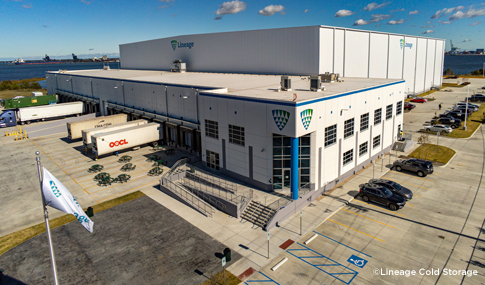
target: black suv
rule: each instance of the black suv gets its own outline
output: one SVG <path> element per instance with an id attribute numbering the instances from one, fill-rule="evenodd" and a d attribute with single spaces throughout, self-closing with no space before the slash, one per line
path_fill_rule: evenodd
<path id="1" fill-rule="evenodd" d="M 461 120 L 459 119 L 455 119 L 451 117 L 442 117 L 438 119 L 432 121 L 432 124 L 442 124 L 451 126 L 451 128 L 455 128 L 460 127 L 461 123 Z"/>
<path id="2" fill-rule="evenodd" d="M 440 115 L 440 117 L 451 117 L 457 119 L 457 118 L 460 119 L 464 120 L 465 116 L 464 111 L 463 113 L 459 112 L 447 111 L 449 112 L 445 112 L 445 113 Z"/>
<path id="3" fill-rule="evenodd" d="M 371 184 L 375 184 L 386 187 L 388 189 L 392 191 L 393 193 L 403 197 L 407 200 L 411 200 L 413 196 L 413 194 L 411 190 L 393 181 L 386 179 L 370 179 L 369 182 Z"/>
<path id="4" fill-rule="evenodd" d="M 469 97 L 469 101 L 476 102 L 480 102 L 485 101 L 485 95 L 480 94 L 476 94 Z"/>
<path id="5" fill-rule="evenodd" d="M 359 185 L 360 190 L 359 195 L 363 201 L 368 202 L 370 201 L 387 206 L 393 211 L 403 208 L 406 203 L 405 199 L 401 196 L 395 194 L 391 191 L 385 187 L 376 184 L 367 183 Z"/>
<path id="6" fill-rule="evenodd" d="M 416 172 L 418 176 L 423 177 L 427 176 L 429 174 L 433 173 L 434 169 L 432 163 L 428 161 L 417 159 L 409 159 L 407 160 L 398 160 L 393 163 L 393 168 L 395 168 L 397 172 L 398 171 L 407 170 L 411 171 Z"/>

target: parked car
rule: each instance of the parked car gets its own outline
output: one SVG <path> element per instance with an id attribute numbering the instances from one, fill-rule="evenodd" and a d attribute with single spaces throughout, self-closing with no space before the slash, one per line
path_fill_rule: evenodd
<path id="1" fill-rule="evenodd" d="M 446 133 L 450 133 L 452 132 L 452 128 L 450 126 L 442 125 L 433 125 L 429 126 L 425 126 L 424 129 L 433 132 Z"/>
<path id="2" fill-rule="evenodd" d="M 485 100 L 485 95 L 480 94 L 476 94 L 469 97 L 469 101 L 474 102 L 484 102 Z"/>
<path id="3" fill-rule="evenodd" d="M 415 108 L 417 106 L 414 104 L 412 104 L 408 102 L 405 102 L 404 105 L 404 110 L 411 110 Z"/>
<path id="4" fill-rule="evenodd" d="M 407 170 L 409 171 L 416 172 L 418 176 L 423 177 L 427 176 L 429 174 L 433 173 L 434 169 L 432 163 L 424 160 L 416 159 L 408 159 L 406 160 L 398 160 L 393 163 L 393 168 L 397 171 Z"/>
<path id="5" fill-rule="evenodd" d="M 440 115 L 440 117 L 452 117 L 456 119 L 458 118 L 459 119 L 464 120 L 465 118 L 465 114 L 460 112 L 449 111 L 445 112 L 446 113 Z"/>
<path id="6" fill-rule="evenodd" d="M 399 209 L 403 208 L 407 201 L 402 196 L 395 194 L 390 190 L 386 187 L 375 184 L 367 183 L 363 184 L 359 185 L 359 190 L 360 188 L 359 195 L 363 201 L 367 202 L 371 201 L 380 204 L 384 205 L 390 208 L 391 210 L 396 211 Z"/>
<path id="7" fill-rule="evenodd" d="M 454 111 L 462 111 L 460 112 L 465 113 L 467 109 L 468 111 L 468 112 L 470 115 L 473 111 L 474 112 L 478 111 L 478 108 L 470 107 L 467 108 L 466 106 L 456 106 L 451 109 Z"/>
<path id="8" fill-rule="evenodd" d="M 455 104 L 457 105 L 455 106 L 466 106 L 467 104 L 467 103 L 463 102 L 459 102 Z M 475 104 L 468 103 L 468 105 L 469 107 L 478 108 L 479 108 L 479 105 L 475 105 Z"/>
<path id="9" fill-rule="evenodd" d="M 411 190 L 395 182 L 387 179 L 370 179 L 369 182 L 371 184 L 375 184 L 386 187 L 394 193 L 403 197 L 407 200 L 405 201 L 411 200 L 413 196 L 413 194 Z"/>
<path id="10" fill-rule="evenodd" d="M 416 98 L 412 99 L 411 98 L 410 102 L 423 103 L 427 102 L 427 99 L 419 97 Z"/>
<path id="11" fill-rule="evenodd" d="M 441 117 L 443 118 L 436 119 L 431 121 L 432 124 L 436 124 L 449 125 L 452 129 L 455 128 L 459 127 L 461 124 L 461 120 L 459 119 L 455 119 L 451 117 Z"/>

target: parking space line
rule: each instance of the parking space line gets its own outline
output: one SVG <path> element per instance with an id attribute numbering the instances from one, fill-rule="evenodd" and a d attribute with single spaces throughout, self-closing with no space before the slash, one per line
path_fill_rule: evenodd
<path id="1" fill-rule="evenodd" d="M 404 215 L 400 214 L 393 211 L 388 210 L 384 209 L 381 207 L 375 206 L 356 199 L 353 199 L 355 200 L 351 200 L 353 201 L 351 202 L 356 201 L 360 203 L 366 204 L 368 206 L 374 207 L 383 211 L 390 212 L 390 213 L 404 217 L 407 217 Z"/>
<path id="2" fill-rule="evenodd" d="M 416 207 L 414 205 L 407 203 L 405 204 L 412 207 Z"/>
<path id="3" fill-rule="evenodd" d="M 434 171 L 432 174 L 433 175 L 440 176 L 440 175 L 435 173 Z"/>
<path id="4" fill-rule="evenodd" d="M 345 211 L 350 213 L 370 220 L 381 224 L 392 228 L 396 229 L 396 228 L 385 223 L 375 220 L 371 218 L 366 217 L 357 213 L 347 210 L 342 208 L 341 210 Z"/>
<path id="5" fill-rule="evenodd" d="M 421 186 L 409 183 L 394 179 L 386 177 L 383 177 L 383 178 L 397 182 L 404 184 L 405 184 L 421 188 L 428 190 L 430 189 L 422 186 Z M 415 194 L 414 196 L 416 196 Z"/>
<path id="6" fill-rule="evenodd" d="M 417 197 L 422 198 L 422 197 L 417 195 L 413 195 L 413 197 Z"/>
<path id="7" fill-rule="evenodd" d="M 260 283 L 258 282 L 265 283 L 272 283 L 280 285 L 278 284 L 280 283 L 278 283 L 274 280 L 269 277 L 260 271 L 259 272 L 260 274 L 269 279 L 263 280 L 248 280 L 244 282 L 246 285 L 250 285 L 247 283 L 253 283 L 257 282 Z"/>
<path id="8" fill-rule="evenodd" d="M 435 181 L 431 180 L 419 177 L 412 175 L 406 174 L 401 172 L 393 171 L 391 170 L 390 172 L 399 174 L 408 176 L 424 180 L 432 182 L 433 182 Z"/>
<path id="9" fill-rule="evenodd" d="M 373 257 L 365 253 L 353 248 L 342 243 L 335 240 L 320 233 L 315 231 L 312 231 L 315 233 L 326 238 L 338 243 L 353 250 L 363 254 L 369 257 Z"/>
<path id="10" fill-rule="evenodd" d="M 335 221 L 331 219 L 327 219 L 330 221 L 345 227 L 353 230 L 360 233 L 373 238 L 382 242 L 386 242 L 384 240 L 380 239 L 365 233 L 358 230 L 345 225 Z"/>

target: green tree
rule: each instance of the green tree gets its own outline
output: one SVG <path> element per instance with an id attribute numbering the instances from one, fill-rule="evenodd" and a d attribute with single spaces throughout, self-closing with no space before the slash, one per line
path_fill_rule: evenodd
<path id="1" fill-rule="evenodd" d="M 444 75 L 454 75 L 454 72 L 449 68 L 447 68 L 444 73 Z"/>

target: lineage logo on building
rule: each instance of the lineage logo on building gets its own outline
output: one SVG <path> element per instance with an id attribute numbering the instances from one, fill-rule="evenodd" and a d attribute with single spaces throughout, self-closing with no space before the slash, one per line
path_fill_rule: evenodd
<path id="1" fill-rule="evenodd" d="M 400 42 L 400 46 L 402 51 L 403 47 L 409 47 L 411 49 L 413 45 L 412 43 L 405 43 L 404 39 L 401 39 Z"/>
<path id="2" fill-rule="evenodd" d="M 286 111 L 282 110 L 272 110 L 273 117 L 276 124 L 280 131 L 283 130 L 287 123 L 289 119 L 290 115 L 290 113 Z"/>
<path id="3" fill-rule="evenodd" d="M 307 130 L 311 122 L 313 111 L 313 109 L 306 109 L 300 113 L 302 122 L 306 130 Z"/>
<path id="4" fill-rule="evenodd" d="M 175 41 L 177 40 L 172 40 L 171 43 L 171 45 L 174 51 L 175 51 L 177 47 L 180 48 L 187 48 L 192 49 L 190 48 L 194 47 L 194 42 L 190 42 L 186 43 Z"/>

